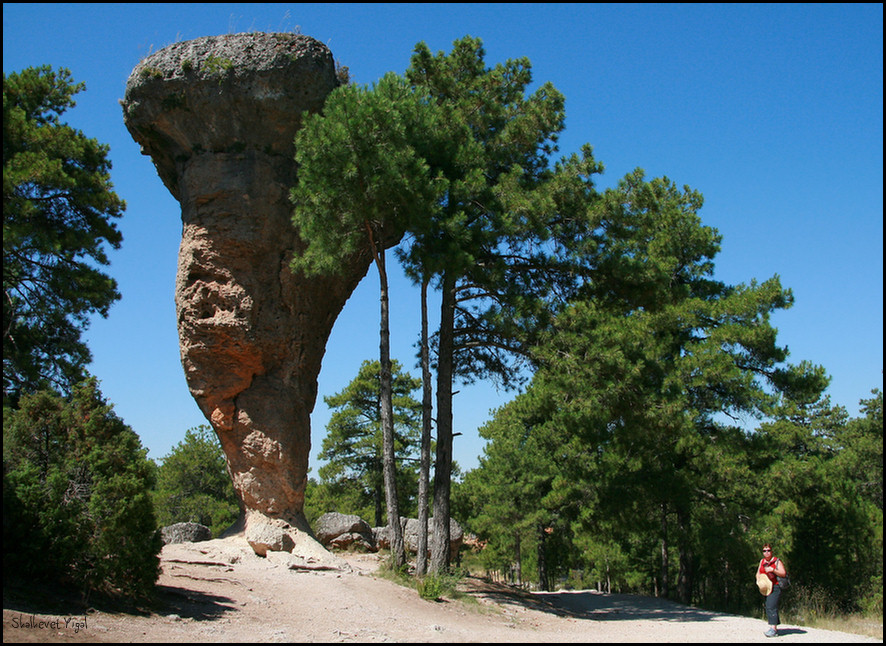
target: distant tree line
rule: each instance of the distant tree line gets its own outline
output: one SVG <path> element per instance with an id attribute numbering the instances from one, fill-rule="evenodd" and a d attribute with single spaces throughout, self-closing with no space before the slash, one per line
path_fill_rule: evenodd
<path id="1" fill-rule="evenodd" d="M 825 398 L 814 402 L 789 402 L 751 432 L 726 424 L 681 428 L 679 434 L 652 433 L 620 423 L 592 425 L 586 415 L 594 415 L 590 400 L 551 409 L 551 398 L 564 399 L 563 393 L 544 392 L 540 376 L 526 392 L 501 409 L 480 433 L 489 441 L 478 466 L 456 487 L 457 517 L 489 544 L 481 555 L 487 569 L 516 573 L 515 582 L 547 589 L 560 585 L 663 596 L 714 609 L 744 612 L 759 608 L 759 596 L 752 582 L 761 544 L 771 542 L 787 566 L 793 584 L 787 605 L 815 598 L 827 612 L 882 612 L 882 392 L 863 402 L 863 415 L 852 419 Z M 575 438 L 579 435 L 595 434 L 592 443 Z"/>
<path id="2" fill-rule="evenodd" d="M 186 430 L 184 438 L 156 465 L 156 483 L 152 490 L 158 525 L 162 527 L 183 522 L 199 523 L 209 528 L 213 537 L 218 537 L 238 520 L 240 508 L 219 440 L 212 428 L 205 425 Z"/>

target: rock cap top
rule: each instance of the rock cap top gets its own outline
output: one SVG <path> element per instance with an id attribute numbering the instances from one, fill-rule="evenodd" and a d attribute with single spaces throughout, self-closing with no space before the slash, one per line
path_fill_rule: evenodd
<path id="1" fill-rule="evenodd" d="M 255 32 L 200 38 L 170 45 L 147 57 L 136 66 L 128 79 L 123 103 L 124 121 L 132 136 L 142 147 L 142 152 L 152 157 L 161 178 L 175 196 L 176 166 L 201 153 L 238 153 L 253 151 L 284 156 L 290 161 L 294 155 L 294 135 L 300 125 L 302 111 L 319 112 L 330 91 L 338 85 L 333 57 L 329 49 L 314 38 L 300 34 Z"/>
<path id="2" fill-rule="evenodd" d="M 146 79 L 161 78 L 166 81 L 179 79 L 189 82 L 199 79 L 217 82 L 224 76 L 248 77 L 260 71 L 288 70 L 293 62 L 312 62 L 324 67 L 332 55 L 327 47 L 312 37 L 300 34 L 251 32 L 218 36 L 209 36 L 172 44 L 146 57 L 134 69 L 127 83 L 127 94 Z"/>

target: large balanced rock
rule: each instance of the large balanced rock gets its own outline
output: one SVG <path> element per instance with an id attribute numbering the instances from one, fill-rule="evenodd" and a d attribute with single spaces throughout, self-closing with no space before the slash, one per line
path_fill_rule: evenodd
<path id="1" fill-rule="evenodd" d="M 339 276 L 306 278 L 289 270 L 290 259 L 304 248 L 292 225 L 289 190 L 295 184 L 294 139 L 303 111 L 318 111 L 337 84 L 333 56 L 322 43 L 303 35 L 250 33 L 198 39 L 174 44 L 148 57 L 135 67 L 128 81 L 123 105 L 125 124 L 146 155 L 150 156 L 162 181 L 180 203 L 183 226 L 175 294 L 181 357 L 189 389 L 220 438 L 236 491 L 244 506 L 246 535 L 257 551 L 289 549 L 299 541 L 285 539 L 280 532 L 310 531 L 302 513 L 310 447 L 310 416 L 317 394 L 317 379 L 327 339 L 337 316 L 372 260 L 368 252 L 341 258 Z M 394 232 L 382 242 L 393 245 L 399 236 Z M 272 533 L 270 544 L 261 541 Z"/>

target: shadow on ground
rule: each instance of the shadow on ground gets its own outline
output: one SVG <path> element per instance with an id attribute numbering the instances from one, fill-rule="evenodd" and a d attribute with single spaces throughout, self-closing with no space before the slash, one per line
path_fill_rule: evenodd
<path id="1" fill-rule="evenodd" d="M 158 585 L 156 594 L 150 609 L 159 614 L 168 615 L 172 614 L 184 619 L 191 619 L 195 621 L 205 621 L 217 619 L 229 612 L 237 611 L 234 600 L 226 596 L 214 595 L 203 592 L 169 586 Z"/>
<path id="2" fill-rule="evenodd" d="M 171 586 L 157 585 L 151 598 L 135 602 L 96 594 L 87 596 L 77 590 L 42 584 L 27 584 L 17 581 L 12 583 L 4 582 L 3 591 L 3 610 L 27 616 L 65 617 L 88 616 L 98 611 L 110 614 L 141 616 L 156 614 L 165 616 L 176 615 L 181 618 L 202 621 L 214 620 L 237 610 L 234 599 L 227 597 Z"/>
<path id="3" fill-rule="evenodd" d="M 561 591 L 548 593 L 538 592 L 532 595 L 543 599 L 568 616 L 576 618 L 604 620 L 647 620 L 670 621 L 710 621 L 721 614 L 695 608 L 664 599 L 624 594 L 609 594 L 593 591 Z"/>
<path id="4" fill-rule="evenodd" d="M 626 594 L 610 594 L 588 591 L 530 592 L 506 585 L 488 582 L 481 579 L 472 578 L 467 581 L 464 592 L 470 596 L 486 598 L 497 603 L 515 605 L 570 618 L 597 620 L 654 620 L 658 621 L 703 622 L 710 621 L 723 614 L 683 605 L 670 600 Z"/>

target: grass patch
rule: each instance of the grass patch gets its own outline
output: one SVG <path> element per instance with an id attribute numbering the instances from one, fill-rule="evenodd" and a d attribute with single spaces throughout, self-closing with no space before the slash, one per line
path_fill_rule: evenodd
<path id="1" fill-rule="evenodd" d="M 867 612 L 838 607 L 825 589 L 814 586 L 794 586 L 786 592 L 783 603 L 782 619 L 783 623 L 790 623 L 819 629 L 830 630 L 872 637 L 883 640 L 882 604 L 869 608 Z"/>
<path id="2" fill-rule="evenodd" d="M 430 574 L 420 577 L 414 576 L 409 573 L 408 566 L 403 566 L 399 568 L 394 568 L 390 558 L 384 558 L 377 572 L 379 576 L 403 586 L 416 590 L 420 597 L 425 600 L 434 601 L 447 599 L 452 600 L 464 600 L 477 601 L 470 596 L 458 591 L 458 585 L 465 578 L 465 573 L 460 570 L 454 570 L 450 573 L 438 574 Z"/>
<path id="3" fill-rule="evenodd" d="M 444 578 L 436 575 L 429 575 L 415 580 L 415 587 L 420 597 L 426 600 L 435 601 L 443 598 L 447 593 L 451 593 L 452 588 L 448 585 Z"/>
<path id="4" fill-rule="evenodd" d="M 859 614 L 845 615 L 815 618 L 805 625 L 815 628 L 855 634 L 883 640 L 883 623 L 882 616 L 876 617 Z"/>

